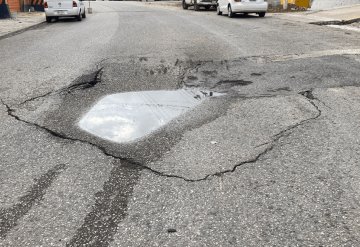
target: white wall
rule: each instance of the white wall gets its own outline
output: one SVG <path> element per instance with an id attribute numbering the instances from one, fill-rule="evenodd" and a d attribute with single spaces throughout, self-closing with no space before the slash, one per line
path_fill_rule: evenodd
<path id="1" fill-rule="evenodd" d="M 311 9 L 314 10 L 318 10 L 327 9 L 335 7 L 348 6 L 346 5 L 360 4 L 360 0 L 313 0 L 312 3 Z"/>

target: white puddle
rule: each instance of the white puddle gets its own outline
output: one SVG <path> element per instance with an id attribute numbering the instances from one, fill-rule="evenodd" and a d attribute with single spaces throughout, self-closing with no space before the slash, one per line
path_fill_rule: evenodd
<path id="1" fill-rule="evenodd" d="M 80 120 L 79 125 L 80 128 L 98 137 L 118 143 L 129 142 L 149 134 L 200 103 L 205 98 L 205 94 L 201 92 L 196 92 L 189 90 L 182 89 L 174 91 L 149 91 L 121 93 L 110 95 L 103 98 Z"/>

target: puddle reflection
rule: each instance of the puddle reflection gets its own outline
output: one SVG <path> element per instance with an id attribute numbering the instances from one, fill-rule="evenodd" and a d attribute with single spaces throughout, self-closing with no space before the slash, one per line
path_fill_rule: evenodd
<path id="1" fill-rule="evenodd" d="M 110 95 L 103 98 L 80 120 L 79 125 L 80 128 L 94 135 L 104 139 L 119 143 L 132 141 L 141 137 L 147 135 L 200 103 L 205 98 L 207 93 L 198 92 L 182 89 L 174 91 L 149 91 L 121 93 Z"/>

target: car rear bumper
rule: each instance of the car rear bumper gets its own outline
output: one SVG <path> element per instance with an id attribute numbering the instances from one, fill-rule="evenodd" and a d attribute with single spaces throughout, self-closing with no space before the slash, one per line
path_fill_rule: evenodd
<path id="1" fill-rule="evenodd" d="M 196 3 L 200 6 L 216 6 L 217 2 L 216 4 L 216 1 L 204 0 L 203 1 L 199 1 Z"/>
<path id="2" fill-rule="evenodd" d="M 45 15 L 49 17 L 69 17 L 76 16 L 78 15 L 80 10 L 78 8 L 74 8 L 72 9 L 45 9 Z"/>
<path id="3" fill-rule="evenodd" d="M 231 4 L 232 12 L 237 13 L 251 13 L 266 12 L 268 9 L 268 4 L 267 2 L 259 3 L 252 3 L 250 4 L 248 3 L 234 2 Z"/>

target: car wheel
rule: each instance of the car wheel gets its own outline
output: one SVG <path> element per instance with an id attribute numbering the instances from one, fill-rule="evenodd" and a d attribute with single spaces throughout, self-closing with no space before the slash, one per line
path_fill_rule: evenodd
<path id="1" fill-rule="evenodd" d="M 82 14 L 82 18 L 86 18 L 86 9 L 84 9 L 84 13 Z"/>
<path id="2" fill-rule="evenodd" d="M 217 6 L 217 15 L 222 15 L 222 11 L 221 13 L 220 8 L 221 7 Z"/>
<path id="3" fill-rule="evenodd" d="M 77 17 L 77 20 L 79 21 L 83 20 L 82 19 L 81 9 Z"/>
<path id="4" fill-rule="evenodd" d="M 194 5 L 194 9 L 195 11 L 199 11 L 200 10 L 200 6 L 198 5 L 196 1 L 195 1 Z"/>
<path id="5" fill-rule="evenodd" d="M 186 4 L 185 0 L 183 0 L 182 5 L 183 9 L 188 9 L 189 6 Z"/>
<path id="6" fill-rule="evenodd" d="M 265 12 L 261 12 L 260 14 L 259 12 L 259 17 L 265 17 Z"/>
<path id="7" fill-rule="evenodd" d="M 234 18 L 234 13 L 232 12 L 231 5 L 229 5 L 228 8 L 228 17 L 232 18 L 233 16 Z"/>
<path id="8" fill-rule="evenodd" d="M 47 17 L 46 15 L 46 21 L 47 23 L 51 23 L 52 19 L 51 17 Z"/>

